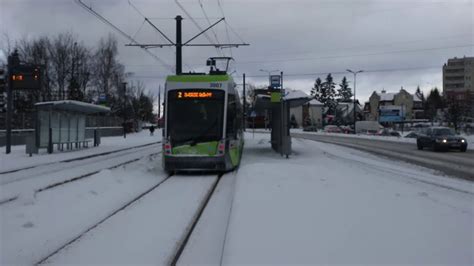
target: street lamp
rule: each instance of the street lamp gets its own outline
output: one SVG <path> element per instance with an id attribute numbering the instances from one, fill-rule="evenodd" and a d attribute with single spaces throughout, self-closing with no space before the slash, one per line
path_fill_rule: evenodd
<path id="1" fill-rule="evenodd" d="M 363 72 L 363 70 L 353 71 L 349 69 L 345 70 L 353 74 L 354 76 L 354 104 L 353 108 L 354 126 L 354 134 L 356 131 L 356 98 L 356 75 L 359 73 Z"/>

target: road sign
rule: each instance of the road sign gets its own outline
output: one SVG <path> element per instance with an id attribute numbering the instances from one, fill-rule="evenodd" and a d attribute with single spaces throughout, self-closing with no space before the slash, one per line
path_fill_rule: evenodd
<path id="1" fill-rule="evenodd" d="M 281 86 L 281 76 L 279 75 L 271 75 L 270 78 L 270 85 L 272 88 L 276 88 Z"/>
<path id="2" fill-rule="evenodd" d="M 99 102 L 103 102 L 106 101 L 106 94 L 105 93 L 101 93 L 99 96 Z"/>

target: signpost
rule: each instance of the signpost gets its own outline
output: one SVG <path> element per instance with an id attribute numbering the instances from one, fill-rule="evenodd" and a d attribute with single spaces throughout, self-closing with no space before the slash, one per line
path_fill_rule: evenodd
<path id="1" fill-rule="evenodd" d="M 13 103 L 13 98 L 12 91 L 25 89 L 30 90 L 37 90 L 41 89 L 41 76 L 40 67 L 36 65 L 29 64 L 25 64 L 20 62 L 19 55 L 16 49 L 12 54 L 8 56 L 7 77 L 7 100 L 6 123 L 6 154 L 9 154 L 11 151 L 11 135 L 12 125 Z"/>

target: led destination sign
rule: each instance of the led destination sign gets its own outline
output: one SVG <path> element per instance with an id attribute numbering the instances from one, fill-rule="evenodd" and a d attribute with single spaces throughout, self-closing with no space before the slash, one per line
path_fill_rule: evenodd
<path id="1" fill-rule="evenodd" d="M 177 98 L 213 98 L 213 92 L 207 91 L 178 91 Z"/>

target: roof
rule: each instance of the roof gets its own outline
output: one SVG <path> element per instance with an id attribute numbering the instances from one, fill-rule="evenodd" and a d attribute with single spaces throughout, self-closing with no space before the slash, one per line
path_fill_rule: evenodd
<path id="1" fill-rule="evenodd" d="M 381 96 L 380 97 L 380 101 L 393 101 L 396 94 L 397 93 L 381 93 L 377 95 Z"/>
<path id="2" fill-rule="evenodd" d="M 57 101 L 41 102 L 34 104 L 40 109 L 48 109 L 65 111 L 76 112 L 87 114 L 100 113 L 105 113 L 110 112 L 110 108 L 103 106 L 78 101 L 70 100 L 65 100 L 61 101 Z"/>
<path id="3" fill-rule="evenodd" d="M 322 106 L 323 104 L 317 100 L 315 99 L 312 100 L 308 103 L 311 105 L 318 105 Z"/>
<path id="4" fill-rule="evenodd" d="M 225 74 L 226 75 L 213 75 L 200 74 L 196 75 L 173 75 L 167 76 L 166 82 L 218 82 L 227 81 L 231 79 L 229 75 Z"/>
<path id="5" fill-rule="evenodd" d="M 284 98 L 285 100 L 289 100 L 305 98 L 311 98 L 305 92 L 298 90 L 288 90 Z"/>

